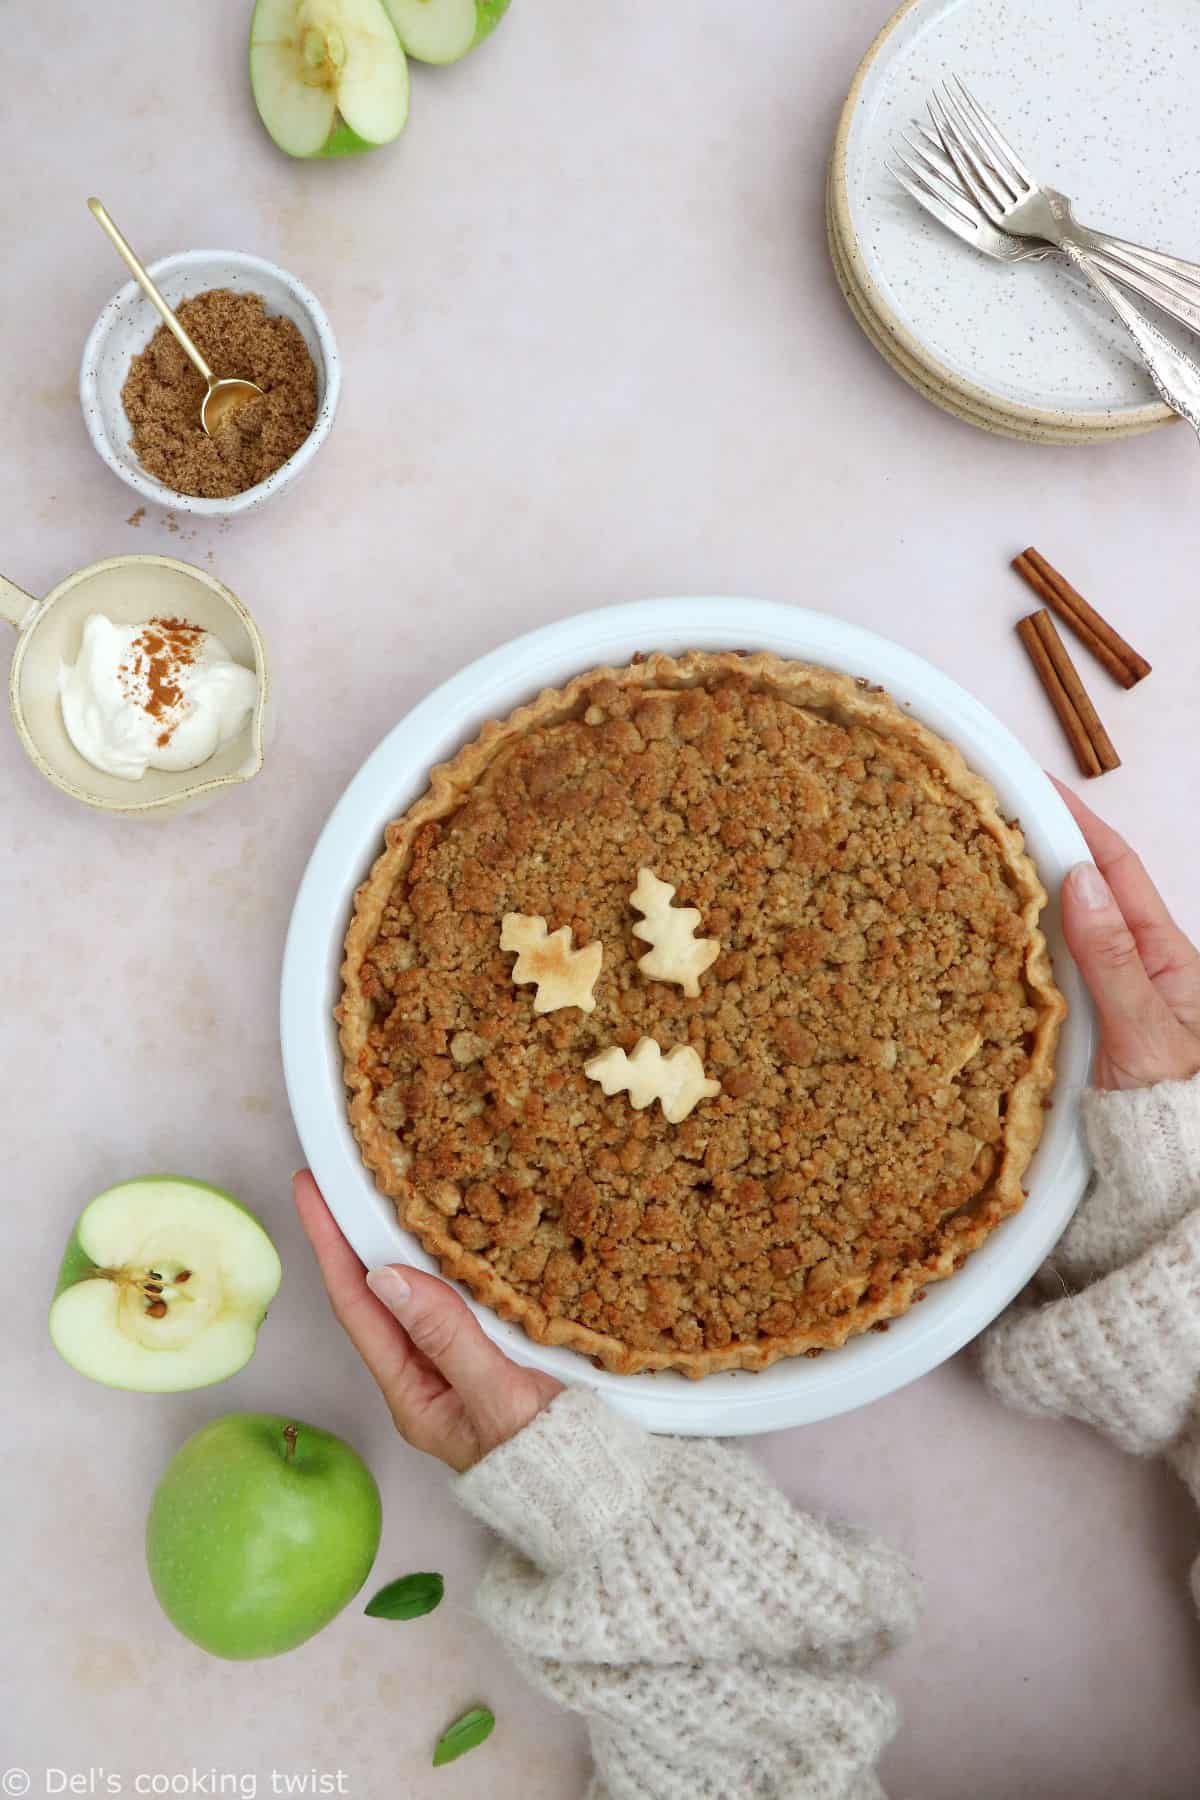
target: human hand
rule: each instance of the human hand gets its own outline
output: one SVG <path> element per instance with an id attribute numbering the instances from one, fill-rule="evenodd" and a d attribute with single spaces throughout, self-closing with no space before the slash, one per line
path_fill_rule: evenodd
<path id="1" fill-rule="evenodd" d="M 562 1384 L 549 1376 L 514 1363 L 488 1338 L 460 1296 L 444 1281 L 405 1265 L 389 1265 L 367 1273 L 329 1211 L 309 1170 L 293 1176 L 294 1199 L 301 1221 L 317 1260 L 332 1310 L 379 1386 L 398 1431 L 408 1442 L 462 1472 L 521 1430 L 561 1392 Z"/>
<path id="2" fill-rule="evenodd" d="M 1200 953 L 1173 920 L 1139 858 L 1116 831 L 1095 815 L 1070 789 L 1055 783 L 1080 827 L 1095 861 L 1072 868 L 1063 885 L 1062 910 L 1066 940 L 1097 1008 L 1102 1036 L 1093 1076 L 1098 1087 L 1129 1090 L 1169 1079 L 1184 1080 L 1200 1072 Z"/>

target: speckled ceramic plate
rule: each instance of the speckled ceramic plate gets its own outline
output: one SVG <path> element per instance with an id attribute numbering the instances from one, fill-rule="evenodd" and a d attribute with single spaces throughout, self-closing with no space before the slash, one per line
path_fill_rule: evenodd
<path id="1" fill-rule="evenodd" d="M 905 360 L 963 416 L 1042 441 L 1089 441 L 1144 430 L 1168 420 L 1122 329 L 1105 307 L 1056 261 L 1004 268 L 964 246 L 920 211 L 886 173 L 885 159 L 932 86 L 951 72 L 960 74 L 1009 131 L 1028 163 L 1073 196 L 1083 217 L 1122 234 L 1200 255 L 1200 231 L 1195 220 L 1200 178 L 1178 154 L 1178 122 L 1191 118 L 1200 86 L 1200 9 L 1195 0 L 1090 0 L 1086 8 L 1072 0 L 909 0 L 882 31 L 860 68 L 839 124 L 830 175 L 830 201 L 836 236 L 855 296 L 888 344 L 893 367 Z"/>
<path id="2" fill-rule="evenodd" d="M 833 270 L 851 312 L 866 337 L 890 368 L 927 400 L 963 422 L 989 432 L 1029 442 L 1073 446 L 1134 434 L 1131 428 L 1115 426 L 1104 432 L 1043 424 L 1002 412 L 967 396 L 947 384 L 940 384 L 925 366 L 908 354 L 897 338 L 894 326 L 872 314 L 868 299 L 858 286 L 840 241 L 830 201 L 827 207 L 827 233 Z"/>
<path id="3" fill-rule="evenodd" d="M 1004 411 L 981 395 L 970 395 L 944 381 L 905 349 L 893 321 L 873 314 L 869 298 L 858 285 L 849 259 L 841 244 L 831 199 L 827 194 L 827 235 L 833 270 L 851 312 L 870 343 L 894 372 L 930 402 L 962 421 L 992 433 L 1031 443 L 1076 446 L 1139 435 L 1152 427 L 1144 422 L 1127 423 L 1115 418 L 1103 425 L 1079 426 L 1056 420 L 1037 420 L 1030 414 Z"/>

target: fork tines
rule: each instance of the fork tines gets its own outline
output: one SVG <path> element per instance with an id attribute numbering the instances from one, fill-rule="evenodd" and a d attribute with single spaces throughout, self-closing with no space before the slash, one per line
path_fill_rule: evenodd
<path id="1" fill-rule="evenodd" d="M 1018 155 L 961 82 L 956 79 L 957 95 L 948 83 L 931 95 L 928 104 L 931 121 L 964 187 L 993 224 L 1002 225 L 1004 214 L 1025 198 L 1036 185 Z"/>

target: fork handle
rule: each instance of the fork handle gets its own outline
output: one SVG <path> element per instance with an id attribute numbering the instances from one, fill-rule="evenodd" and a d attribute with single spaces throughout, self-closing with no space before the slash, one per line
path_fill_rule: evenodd
<path id="1" fill-rule="evenodd" d="M 1060 246 L 1063 252 L 1105 299 L 1135 340 L 1152 381 L 1162 400 L 1200 434 L 1200 365 L 1170 342 L 1150 319 L 1131 303 L 1115 284 L 1075 242 L 1066 239 Z"/>
<path id="2" fill-rule="evenodd" d="M 1200 287 L 1200 264 L 1177 256 L 1128 241 L 1103 231 L 1084 226 L 1072 215 L 1071 234 L 1085 251 L 1103 254 L 1148 273 L 1157 272 L 1184 282 L 1193 287 Z"/>
<path id="3" fill-rule="evenodd" d="M 1196 299 L 1187 298 L 1187 290 L 1180 288 L 1170 277 L 1140 266 L 1137 270 L 1129 263 L 1101 253 L 1090 253 L 1095 265 L 1128 289 L 1150 302 L 1190 330 L 1200 336 L 1200 288 Z"/>

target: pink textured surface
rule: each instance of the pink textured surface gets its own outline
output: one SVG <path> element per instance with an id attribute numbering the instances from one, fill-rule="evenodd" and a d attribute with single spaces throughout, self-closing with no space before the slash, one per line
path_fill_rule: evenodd
<path id="1" fill-rule="evenodd" d="M 1088 795 L 1135 836 L 1171 900 L 1197 924 L 1196 849 L 1170 790 L 1182 743 L 1195 744 L 1194 441 L 1180 428 L 1106 449 L 1042 450 L 986 438 L 928 408 L 882 365 L 853 326 L 826 262 L 821 218 L 824 163 L 840 98 L 886 6 L 853 0 L 836 9 L 609 3 L 586 8 L 520 0 L 491 44 L 456 71 L 416 71 L 409 132 L 391 151 L 339 166 L 289 164 L 260 133 L 245 82 L 245 0 L 182 9 L 126 0 L 119 13 L 34 7 L 6 43 L 7 134 L 23 150 L 0 195 L 9 259 L 4 321 L 8 424 L 3 569 L 38 592 L 79 564 L 125 550 L 164 550 L 213 568 L 257 613 L 278 678 L 281 725 L 262 777 L 197 817 L 141 826 L 84 812 L 39 780 L 8 732 L 3 739 L 9 1349 L 3 1755 L 44 1791 L 46 1767 L 119 1776 L 218 1770 L 271 1793 L 270 1770 L 343 1772 L 349 1794 L 574 1800 L 586 1782 L 582 1731 L 527 1691 L 467 1611 L 483 1535 L 444 1499 L 442 1472 L 405 1448 L 326 1310 L 287 1201 L 296 1148 L 280 1080 L 275 1019 L 278 958 L 293 890 L 323 816 L 367 751 L 416 698 L 483 648 L 566 612 L 652 593 L 741 591 L 831 608 L 940 662 L 1017 730 L 1055 773 L 1070 775 L 1066 751 L 1009 627 L 1026 605 L 1005 558 L 1033 540 L 1133 636 L 1157 666 L 1129 696 L 1087 673 L 1126 766 Z M 1019 1421 L 989 1402 L 966 1358 L 860 1415 L 762 1441 L 757 1449 L 794 1498 L 871 1524 L 911 1550 L 929 1585 L 922 1636 L 890 1669 L 908 1718 L 884 1771 L 894 1796 L 1138 1800 L 1190 1794 L 1200 1745 L 1200 1637 L 1185 1588 L 1200 1532 L 1177 1484 L 1072 1429 Z M 194 245 L 233 245 L 280 261 L 312 286 L 330 313 L 344 357 L 345 399 L 333 436 L 301 487 L 224 530 L 147 514 L 93 456 L 74 398 L 79 346 L 122 273 L 82 202 L 98 191 L 146 258 Z M 350 1436 L 376 1468 L 387 1508 L 379 1581 L 412 1568 L 444 1569 L 451 1599 L 432 1619 L 402 1627 L 347 1614 L 309 1647 L 270 1665 L 222 1666 L 177 1639 L 155 1609 L 140 1558 L 143 1511 L 158 1470 L 185 1433 L 224 1410 L 288 1409 Z M 163 1166 L 225 1182 L 264 1215 L 283 1253 L 286 1281 L 251 1367 L 220 1390 L 145 1400 L 90 1387 L 55 1360 L 43 1322 L 60 1246 L 81 1203 L 116 1177 Z M 435 1774 L 427 1759 L 441 1726 L 481 1699 L 501 1721 L 487 1750 Z"/>

